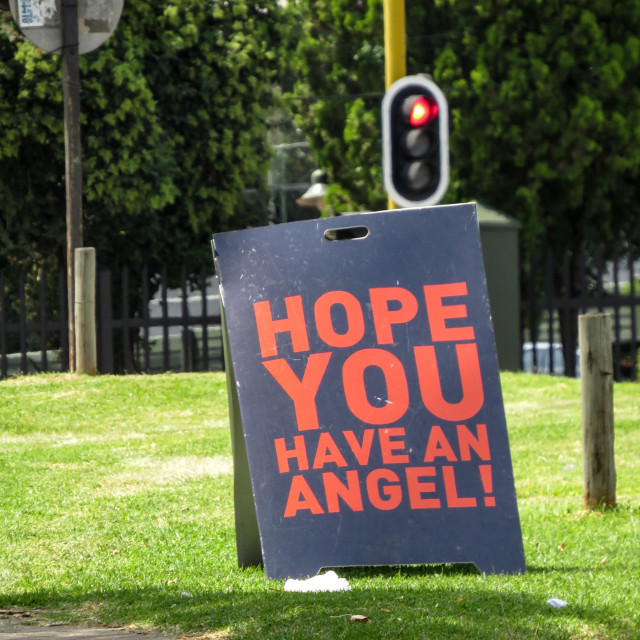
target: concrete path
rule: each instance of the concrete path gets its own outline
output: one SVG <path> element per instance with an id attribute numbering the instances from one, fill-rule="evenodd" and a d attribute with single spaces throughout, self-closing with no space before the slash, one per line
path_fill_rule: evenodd
<path id="1" fill-rule="evenodd" d="M 154 640 L 158 639 L 167 640 L 168 636 L 161 636 L 142 633 L 138 633 L 120 629 L 85 629 L 66 625 L 62 626 L 32 627 L 29 626 L 8 628 L 0 626 L 0 639 L 5 640 L 138 640 Z"/>
<path id="2" fill-rule="evenodd" d="M 98 628 L 83 628 L 71 625 L 41 625 L 21 624 L 11 621 L 0 619 L 0 640 L 170 640 L 170 636 L 142 631 L 138 632 L 126 629 Z"/>

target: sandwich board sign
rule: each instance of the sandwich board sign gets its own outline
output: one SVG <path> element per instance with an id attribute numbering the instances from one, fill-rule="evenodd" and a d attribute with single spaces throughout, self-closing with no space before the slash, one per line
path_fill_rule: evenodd
<path id="1" fill-rule="evenodd" d="M 389 212 L 356 214 L 215 234 L 212 241 L 221 294 L 234 453 L 238 558 L 241 565 L 263 562 L 267 577 L 279 579 L 314 575 L 324 567 L 472 563 L 483 573 L 522 573 L 525 565 L 504 410 L 479 237 L 476 206 L 472 203 Z"/>

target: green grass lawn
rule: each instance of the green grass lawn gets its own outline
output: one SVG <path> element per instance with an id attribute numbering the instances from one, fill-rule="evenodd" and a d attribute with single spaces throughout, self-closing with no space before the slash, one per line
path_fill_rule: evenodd
<path id="1" fill-rule="evenodd" d="M 231 452 L 224 373 L 113 377 L 34 376 L 0 381 L 0 609 L 32 610 L 35 614 L 21 622 L 42 619 L 159 630 L 178 636 L 212 639 L 324 638 L 467 639 L 630 640 L 640 638 L 640 385 L 628 383 L 614 386 L 618 509 L 606 512 L 583 512 L 579 380 L 522 374 L 503 374 L 502 380 L 528 572 L 517 576 L 483 576 L 470 566 L 436 566 L 338 569 L 351 582 L 351 592 L 316 594 L 285 593 L 282 582 L 267 580 L 261 568 L 238 570 L 235 552 Z M 570 603 L 558 610 L 545 603 L 554 596 Z M 368 623 L 351 623 L 354 613 L 368 617 Z"/>

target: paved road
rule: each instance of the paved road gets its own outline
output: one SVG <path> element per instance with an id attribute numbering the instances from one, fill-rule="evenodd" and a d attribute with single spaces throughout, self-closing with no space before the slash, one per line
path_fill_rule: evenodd
<path id="1" fill-rule="evenodd" d="M 0 619 L 0 640 L 170 640 L 170 636 L 163 635 L 155 633 L 137 632 L 125 629 L 116 629 L 100 628 L 90 629 L 69 625 L 53 625 L 41 626 L 26 624 L 19 624 Z"/>
<path id="2" fill-rule="evenodd" d="M 0 627 L 0 639 L 5 640 L 138 640 L 153 640 L 157 639 L 167 640 L 167 637 L 147 634 L 141 634 L 120 629 L 82 629 L 77 627 L 64 625 L 64 626 L 30 627 Z"/>

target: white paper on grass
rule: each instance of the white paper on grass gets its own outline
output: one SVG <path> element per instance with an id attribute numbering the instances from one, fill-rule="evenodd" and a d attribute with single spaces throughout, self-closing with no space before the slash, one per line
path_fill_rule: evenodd
<path id="1" fill-rule="evenodd" d="M 547 604 L 555 608 L 562 608 L 568 605 L 569 604 L 565 601 L 557 598 L 552 598 L 547 601 Z"/>
<path id="2" fill-rule="evenodd" d="M 288 579 L 285 583 L 284 590 L 290 592 L 326 592 L 349 591 L 351 588 L 347 580 L 338 576 L 334 571 L 327 571 L 329 572 L 306 579 Z"/>

